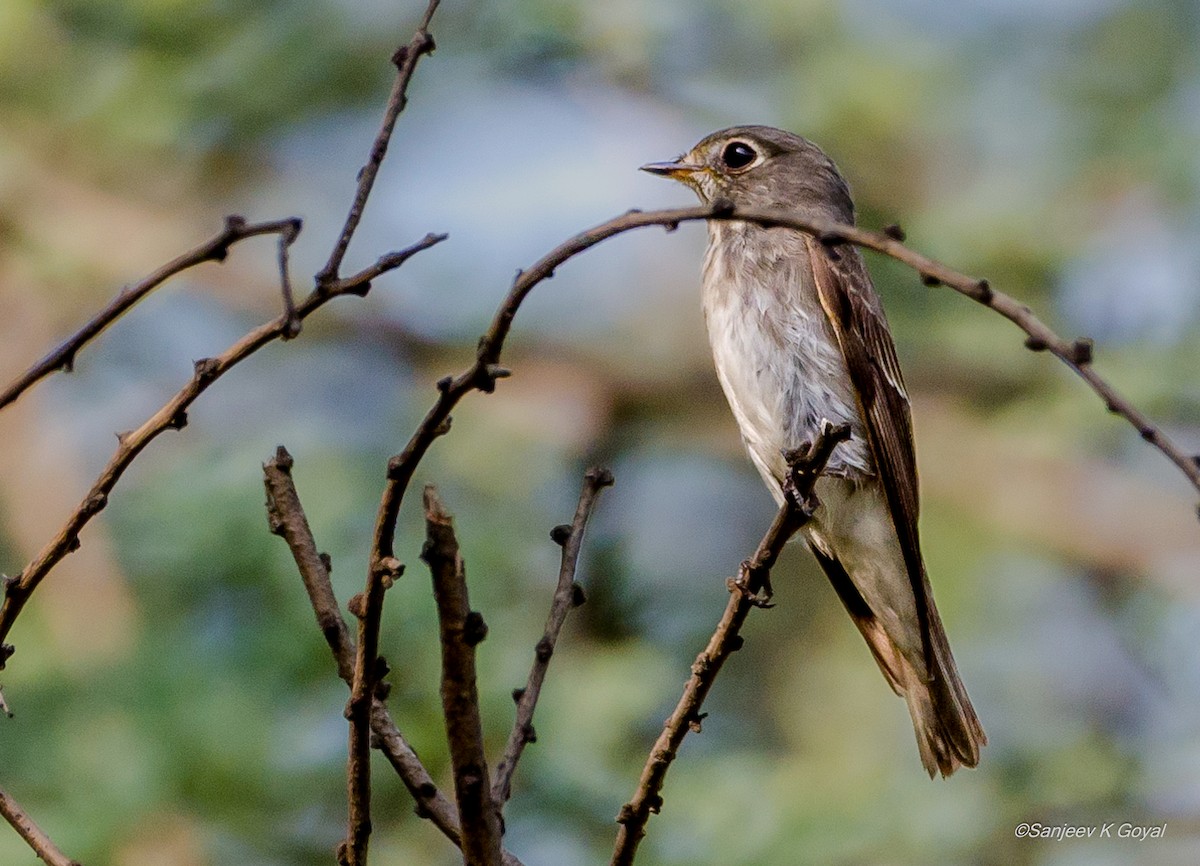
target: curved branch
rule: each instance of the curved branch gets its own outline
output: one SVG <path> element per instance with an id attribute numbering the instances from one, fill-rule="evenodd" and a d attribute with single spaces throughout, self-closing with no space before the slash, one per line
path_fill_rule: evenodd
<path id="1" fill-rule="evenodd" d="M 451 412 L 464 395 L 474 390 L 491 393 L 497 379 L 510 375 L 499 363 L 502 348 L 522 302 L 537 284 L 553 276 L 556 268 L 577 255 L 618 234 L 653 225 L 673 230 L 682 222 L 716 219 L 753 222 L 766 226 L 791 228 L 816 236 L 825 244 L 851 243 L 887 255 L 916 270 L 928 286 L 941 283 L 1004 316 L 1027 334 L 1026 346 L 1035 351 L 1048 350 L 1081 376 L 1104 401 L 1107 408 L 1133 425 L 1144 438 L 1170 459 L 1200 492 L 1200 461 L 1186 453 L 1093 369 L 1091 340 L 1065 340 L 1035 316 L 1029 307 L 990 286 L 988 281 L 967 276 L 908 248 L 896 238 L 897 231 L 888 234 L 788 212 L 736 208 L 721 200 L 712 205 L 653 211 L 632 210 L 569 238 L 526 270 L 519 272 L 485 334 L 480 338 L 476 361 L 459 375 L 438 381 L 439 396 L 405 447 L 389 464 L 389 479 L 376 520 L 375 536 L 376 558 L 391 556 L 390 538 L 394 535 L 396 517 L 414 470 L 433 441 L 446 431 Z"/>
<path id="2" fill-rule="evenodd" d="M 849 438 L 849 425 L 834 426 L 824 419 L 814 442 L 788 455 L 792 483 L 788 498 L 780 508 L 753 556 L 742 564 L 739 577 L 729 581 L 731 596 L 724 613 L 705 649 L 697 656 L 683 694 L 650 752 L 633 799 L 622 808 L 617 818 L 620 827 L 610 866 L 628 866 L 632 864 L 650 814 L 659 812 L 662 804 L 661 790 L 669 767 L 688 731 L 699 731 L 704 715 L 699 711 L 725 660 L 743 645 L 740 629 L 751 609 L 768 605 L 760 599 L 759 592 L 768 589 L 770 572 L 785 543 L 810 519 L 818 504 L 812 489 L 837 444 Z"/>
<path id="3" fill-rule="evenodd" d="M 79 351 L 131 308 L 172 277 L 186 270 L 208 261 L 224 262 L 231 246 L 245 239 L 266 234 L 278 234 L 280 238 L 281 284 L 286 306 L 291 305 L 290 288 L 286 268 L 286 251 L 300 230 L 301 222 L 295 218 L 249 224 L 243 217 L 232 215 L 227 217 L 222 231 L 208 241 L 167 263 L 135 285 L 124 289 L 74 334 L 31 367 L 0 393 L 0 410 L 10 404 L 40 380 L 57 371 L 70 372 Z"/>
<path id="4" fill-rule="evenodd" d="M 118 447 L 87 494 L 58 533 L 16 577 L 5 579 L 3 602 L 0 606 L 0 642 L 6 637 L 32 593 L 55 565 L 80 546 L 79 532 L 107 506 L 109 495 L 127 468 L 148 444 L 165 431 L 182 429 L 187 424 L 187 409 L 216 381 L 232 368 L 271 342 L 287 337 L 292 317 L 284 313 L 252 330 L 218 356 L 195 361 L 193 376 L 180 390 L 138 428 L 118 434 Z M 335 297 L 364 294 L 368 280 L 364 278 L 360 284 L 343 280 L 338 291 L 314 289 L 294 310 L 295 320 L 302 321 Z M 446 236 L 431 234 L 396 255 L 391 267 L 397 267 L 413 255 L 444 240 Z M 0 643 L 0 670 L 12 652 L 12 646 Z"/>

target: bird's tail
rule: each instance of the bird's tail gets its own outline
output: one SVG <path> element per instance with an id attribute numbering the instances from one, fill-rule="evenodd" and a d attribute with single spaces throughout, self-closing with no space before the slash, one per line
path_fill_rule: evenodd
<path id="1" fill-rule="evenodd" d="M 959 676 L 940 617 L 931 596 L 928 600 L 929 651 L 927 655 L 928 675 L 924 677 L 898 652 L 893 653 L 899 668 L 900 690 L 910 711 L 923 764 L 932 778 L 937 771 L 946 778 L 960 766 L 974 767 L 979 763 L 980 749 L 988 742 L 985 733 Z"/>
<path id="2" fill-rule="evenodd" d="M 857 589 L 839 560 L 826 554 L 814 543 L 811 549 L 867 643 L 885 677 L 895 692 L 905 698 L 912 718 L 922 762 L 931 777 L 940 772 L 943 777 L 949 777 L 959 766 L 976 767 L 987 738 L 959 676 L 940 617 L 926 581 L 925 587 L 927 638 L 921 640 L 925 647 L 924 658 L 911 659 L 899 649 Z"/>

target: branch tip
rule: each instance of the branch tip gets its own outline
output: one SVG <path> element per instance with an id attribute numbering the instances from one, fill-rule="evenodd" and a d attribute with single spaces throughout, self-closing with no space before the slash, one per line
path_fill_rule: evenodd
<path id="1" fill-rule="evenodd" d="M 616 481 L 611 471 L 605 467 L 590 467 L 585 474 L 585 477 L 589 483 L 598 489 L 613 486 Z"/>
<path id="2" fill-rule="evenodd" d="M 283 444 L 277 446 L 275 455 L 272 461 L 273 465 L 285 473 L 289 474 L 294 465 L 294 458 Z"/>

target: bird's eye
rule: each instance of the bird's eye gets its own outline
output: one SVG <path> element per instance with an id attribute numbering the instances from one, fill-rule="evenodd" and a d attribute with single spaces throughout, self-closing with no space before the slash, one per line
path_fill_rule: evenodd
<path id="1" fill-rule="evenodd" d="M 747 143 L 740 141 L 733 141 L 726 146 L 722 153 L 722 160 L 729 169 L 736 170 L 744 168 L 751 164 L 757 157 L 756 151 Z"/>

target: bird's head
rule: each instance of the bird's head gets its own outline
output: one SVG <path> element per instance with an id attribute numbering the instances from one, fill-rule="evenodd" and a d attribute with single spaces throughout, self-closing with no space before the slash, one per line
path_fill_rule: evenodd
<path id="1" fill-rule="evenodd" d="M 718 131 L 704 138 L 689 151 L 674 161 L 652 163 L 642 166 L 641 170 L 685 183 L 695 191 L 702 202 L 710 204 L 720 199 L 727 199 L 740 208 L 818 210 L 834 219 L 845 222 L 853 221 L 853 207 L 846 183 L 831 160 L 817 145 L 795 134 L 767 126 L 739 126 Z"/>

